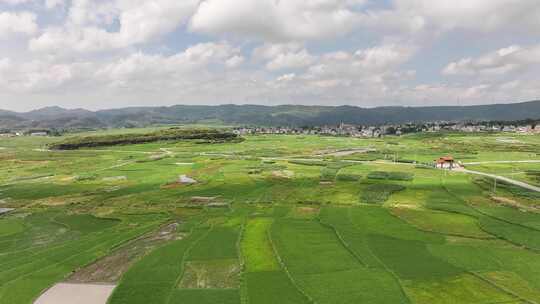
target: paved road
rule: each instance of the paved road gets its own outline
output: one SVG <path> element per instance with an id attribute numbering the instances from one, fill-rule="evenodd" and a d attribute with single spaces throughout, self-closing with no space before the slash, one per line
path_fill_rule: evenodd
<path id="1" fill-rule="evenodd" d="M 463 163 L 463 165 L 474 165 L 491 164 L 495 164 L 514 163 L 540 163 L 540 160 L 522 160 L 518 161 L 514 160 L 515 161 L 491 161 L 473 162 Z"/>
<path id="2" fill-rule="evenodd" d="M 484 176 L 499 180 L 510 184 L 524 188 L 530 190 L 538 192 L 540 192 L 540 187 L 534 186 L 526 183 L 501 176 L 482 172 L 470 170 L 462 168 L 457 168 L 459 169 L 454 169 L 454 171 L 459 172 L 463 172 L 468 174 L 472 174 Z"/>

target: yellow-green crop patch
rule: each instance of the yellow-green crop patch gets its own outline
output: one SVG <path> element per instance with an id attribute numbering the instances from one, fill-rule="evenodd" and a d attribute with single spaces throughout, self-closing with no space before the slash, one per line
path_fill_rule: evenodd
<path id="1" fill-rule="evenodd" d="M 243 258 L 245 263 L 246 271 L 250 272 L 267 271 L 271 271 L 280 270 L 279 265 L 272 248 L 269 237 L 270 230 L 273 220 L 272 218 L 253 218 L 248 221 L 244 229 L 243 237 L 241 245 Z"/>
<path id="2" fill-rule="evenodd" d="M 540 301 L 540 292 L 532 287 L 530 283 L 522 278 L 514 272 L 502 271 L 495 271 L 491 272 L 479 273 L 478 275 L 495 286 L 499 288 L 515 295 L 519 298 L 528 302 L 539 303 Z"/>
<path id="3" fill-rule="evenodd" d="M 467 274 L 442 280 L 416 281 L 405 281 L 404 286 L 407 294 L 413 303 L 422 304 L 458 304 L 481 303 L 511 303 L 519 301 L 520 299 L 507 293 L 492 285 L 472 275 Z"/>
<path id="4" fill-rule="evenodd" d="M 11 235 L 19 233 L 24 231 L 25 227 L 24 228 L 24 223 L 22 219 L 12 218 L 0 218 L 0 237 L 8 236 Z"/>

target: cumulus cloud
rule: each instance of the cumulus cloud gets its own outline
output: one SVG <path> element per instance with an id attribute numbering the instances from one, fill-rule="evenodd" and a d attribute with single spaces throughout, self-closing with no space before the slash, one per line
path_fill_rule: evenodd
<path id="1" fill-rule="evenodd" d="M 357 80 L 363 81 L 378 82 L 383 75 L 394 72 L 399 66 L 407 61 L 414 53 L 415 48 L 411 46 L 400 46 L 393 44 L 388 44 L 357 50 L 355 53 L 342 51 L 325 54 L 316 64 L 311 66 L 306 73 L 305 77 L 309 79 L 322 80 L 332 80 L 331 83 L 342 83 L 347 84 Z"/>
<path id="2" fill-rule="evenodd" d="M 65 6 L 65 0 L 45 0 L 45 7 L 48 9 L 53 9 L 57 7 L 61 7 Z"/>
<path id="3" fill-rule="evenodd" d="M 281 75 L 268 83 L 269 87 L 277 89 L 284 94 L 288 94 L 299 100 L 307 100 L 316 98 L 332 104 L 347 103 L 362 103 L 366 101 L 375 102 L 386 97 L 393 97 L 393 92 L 398 92 L 397 88 L 405 81 L 415 77 L 414 71 L 401 71 L 399 67 L 411 57 L 414 53 L 415 48 L 410 46 L 400 46 L 392 44 L 384 44 L 351 52 L 340 51 L 323 54 L 316 59 L 305 71 L 286 74 Z"/>
<path id="4" fill-rule="evenodd" d="M 20 92 L 41 92 L 57 88 L 78 77 L 83 74 L 82 71 L 84 64 L 80 63 L 70 63 L 72 64 L 56 63 L 35 60 L 28 62 L 17 64 L 7 59 L 2 60 L 4 61 L 0 61 L 0 87 L 4 91 L 19 93 Z"/>
<path id="5" fill-rule="evenodd" d="M 38 28 L 36 21 L 37 16 L 33 13 L 27 12 L 0 12 L 0 39 L 4 39 L 16 34 L 31 35 L 37 32 Z"/>
<path id="6" fill-rule="evenodd" d="M 225 65 L 230 68 L 234 68 L 239 66 L 245 61 L 244 57 L 239 55 L 236 55 L 226 60 Z"/>
<path id="7" fill-rule="evenodd" d="M 194 72 L 202 73 L 205 68 L 211 64 L 220 64 L 232 61 L 238 61 L 238 50 L 226 43 L 203 43 L 191 47 L 182 52 L 171 56 L 153 55 L 149 55 L 141 53 L 137 53 L 106 65 L 96 72 L 97 78 L 110 80 L 112 85 L 123 86 L 130 82 L 138 83 L 161 82 L 169 80 L 173 82 L 189 78 L 196 75 L 189 75 Z"/>
<path id="8" fill-rule="evenodd" d="M 46 96 L 53 102 L 64 100 L 65 104 L 91 98 L 113 100 L 115 106 L 142 99 L 152 104 L 166 99 L 168 103 L 197 102 L 213 103 L 232 102 L 298 103 L 379 105 L 400 104 L 444 104 L 460 98 L 463 103 L 480 103 L 538 98 L 540 77 L 535 72 L 540 64 L 540 45 L 525 45 L 526 41 L 535 41 L 540 33 L 540 7 L 536 0 L 402 0 L 380 1 L 357 0 L 59 0 L 0 0 L 0 93 L 18 100 L 31 96 L 33 101 Z M 457 38 L 464 46 L 457 51 L 449 38 Z M 442 70 L 440 75 L 432 75 L 433 68 Z M 440 62 L 449 63 L 440 69 Z M 204 42 L 187 47 L 195 41 Z M 469 50 L 481 53 L 474 56 Z"/>
<path id="9" fill-rule="evenodd" d="M 68 17 L 65 24 L 59 27 L 49 27 L 38 37 L 29 42 L 29 50 L 43 52 L 79 52 L 100 51 L 123 48 L 142 43 L 148 42 L 174 30 L 181 24 L 186 21 L 196 8 L 200 0 L 185 0 L 181 1 L 169 0 L 155 0 L 151 1 L 139 0 L 119 0 L 112 2 L 104 1 L 74 0 L 69 10 Z M 108 27 L 116 22 L 120 25 L 118 31 L 109 31 Z"/>
<path id="10" fill-rule="evenodd" d="M 154 54 L 147 54 L 140 52 L 105 62 L 80 61 L 68 63 L 63 63 L 47 60 L 36 60 L 25 63 L 16 63 L 6 58 L 0 60 L 0 86 L 3 90 L 24 93 L 52 91 L 67 85 L 74 85 L 70 88 L 86 86 L 92 90 L 105 87 L 116 88 L 137 88 L 137 90 L 151 90 L 160 91 L 164 88 L 180 87 L 189 83 L 194 85 L 198 81 L 204 81 L 205 77 L 212 77 L 212 73 L 220 74 L 210 70 L 215 66 L 220 66 L 224 69 L 236 67 L 243 61 L 238 49 L 226 43 L 202 43 L 190 47 L 181 52 L 169 56 Z"/>
<path id="11" fill-rule="evenodd" d="M 295 43 L 289 43 L 285 44 L 266 44 L 253 50 L 253 57 L 257 60 L 267 61 L 266 68 L 270 70 L 294 69 L 301 68 L 311 65 L 316 59 L 316 57 L 309 53 L 301 44 Z"/>
<path id="12" fill-rule="evenodd" d="M 263 40 L 304 40 L 317 39 L 339 35 L 343 35 L 351 31 L 358 22 L 358 14 L 351 7 L 360 5 L 364 1 L 336 0 L 289 0 L 285 1 L 265 0 L 208 0 L 201 3 L 191 20 L 191 27 L 192 31 L 214 34 L 233 34 Z"/>
<path id="13" fill-rule="evenodd" d="M 540 7 L 536 0 L 523 0 L 519 1 L 509 0 L 439 0 L 435 1 L 429 0 L 394 0 L 396 14 L 420 17 L 428 24 L 439 27 L 443 30 L 463 29 L 489 32 L 503 29 L 516 28 L 526 31 L 533 30 L 540 33 Z"/>
<path id="14" fill-rule="evenodd" d="M 0 0 L 0 4 L 4 3 L 10 5 L 17 5 L 26 3 L 32 1 L 30 0 Z"/>
<path id="15" fill-rule="evenodd" d="M 483 55 L 476 58 L 465 58 L 458 61 L 449 63 L 441 72 L 445 75 L 476 75 L 480 74 L 487 75 L 504 75 L 511 72 L 540 64 L 540 45 L 536 45 L 528 47 L 523 47 L 516 45 L 506 47 Z"/>

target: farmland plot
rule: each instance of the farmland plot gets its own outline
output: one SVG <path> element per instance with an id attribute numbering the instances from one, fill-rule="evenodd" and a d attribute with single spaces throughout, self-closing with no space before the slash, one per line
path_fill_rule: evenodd
<path id="1" fill-rule="evenodd" d="M 51 214 L 36 214 L 29 218 L 31 228 L 2 240 L 10 245 L 3 250 L 2 270 L 0 274 L 0 302 L 11 303 L 27 303 L 36 298 L 41 292 L 52 284 L 62 279 L 72 271 L 95 260 L 105 254 L 112 248 L 149 230 L 157 224 L 152 222 L 133 228 L 119 224 L 114 221 L 97 219 L 92 217 L 79 218 L 79 227 L 73 226 L 74 230 L 70 230 L 71 226 L 65 226 L 54 221 L 48 222 L 58 216 Z M 40 227 L 48 230 L 51 234 L 47 237 L 39 232 Z M 62 217 L 68 222 L 72 220 L 69 215 Z M 90 222 L 93 229 L 88 229 Z"/>
<path id="2" fill-rule="evenodd" d="M 380 270 L 370 269 L 362 265 L 358 259 L 342 244 L 334 231 L 315 222 L 296 220 L 279 220 L 274 223 L 272 230 L 272 238 L 279 254 L 289 272 L 299 288 L 317 303 L 355 303 L 365 301 L 371 303 L 408 303 L 399 289 L 393 288 L 393 279 Z"/>
<path id="3" fill-rule="evenodd" d="M 232 227 L 211 227 L 207 234 L 195 243 L 192 246 L 183 260 L 183 271 L 178 285 L 172 294 L 169 303 L 214 303 L 219 300 L 226 304 L 233 303 L 240 303 L 240 276 L 241 266 L 238 257 L 238 245 L 239 231 Z"/>

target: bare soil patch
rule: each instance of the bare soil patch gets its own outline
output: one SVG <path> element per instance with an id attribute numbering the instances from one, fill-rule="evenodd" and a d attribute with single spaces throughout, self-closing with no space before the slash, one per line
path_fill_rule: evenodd
<path id="1" fill-rule="evenodd" d="M 181 236 L 176 233 L 178 223 L 173 223 L 162 227 L 158 230 L 137 239 L 121 247 L 113 252 L 109 255 L 100 259 L 94 263 L 80 269 L 71 275 L 66 281 L 70 283 L 114 283 L 118 282 L 122 275 L 140 258 L 158 246 L 172 240 L 179 239 Z"/>
<path id="2" fill-rule="evenodd" d="M 208 203 L 213 202 L 219 197 L 215 196 L 213 197 L 197 196 L 193 196 L 192 198 L 191 196 L 191 202 L 194 203 Z"/>
<path id="3" fill-rule="evenodd" d="M 113 177 L 106 177 L 101 180 L 108 182 L 121 181 L 127 180 L 127 177 L 125 176 L 115 176 Z"/>
<path id="4" fill-rule="evenodd" d="M 535 211 L 538 209 L 537 208 L 525 205 L 515 200 L 506 197 L 494 196 L 490 196 L 491 200 L 494 202 L 498 204 L 507 206 L 525 211 Z"/>
<path id="5" fill-rule="evenodd" d="M 105 304 L 115 287 L 115 285 L 93 284 L 79 284 L 59 283 L 48 290 L 37 299 L 33 304 Z"/>
<path id="6" fill-rule="evenodd" d="M 186 263 L 186 269 L 183 277 L 180 283 L 180 288 L 197 289 L 213 289 L 238 288 L 239 284 L 241 267 L 236 260 L 211 260 L 209 261 L 193 261 Z"/>
<path id="7" fill-rule="evenodd" d="M 282 178 L 290 179 L 291 178 L 294 176 L 294 172 L 289 170 L 281 170 L 277 171 L 273 171 L 272 174 L 273 177 Z"/>
<path id="8" fill-rule="evenodd" d="M 38 205 L 47 206 L 61 206 L 65 205 L 82 203 L 90 201 L 93 197 L 94 196 L 61 196 L 57 197 L 50 197 L 42 199 L 41 199 L 34 202 Z"/>

